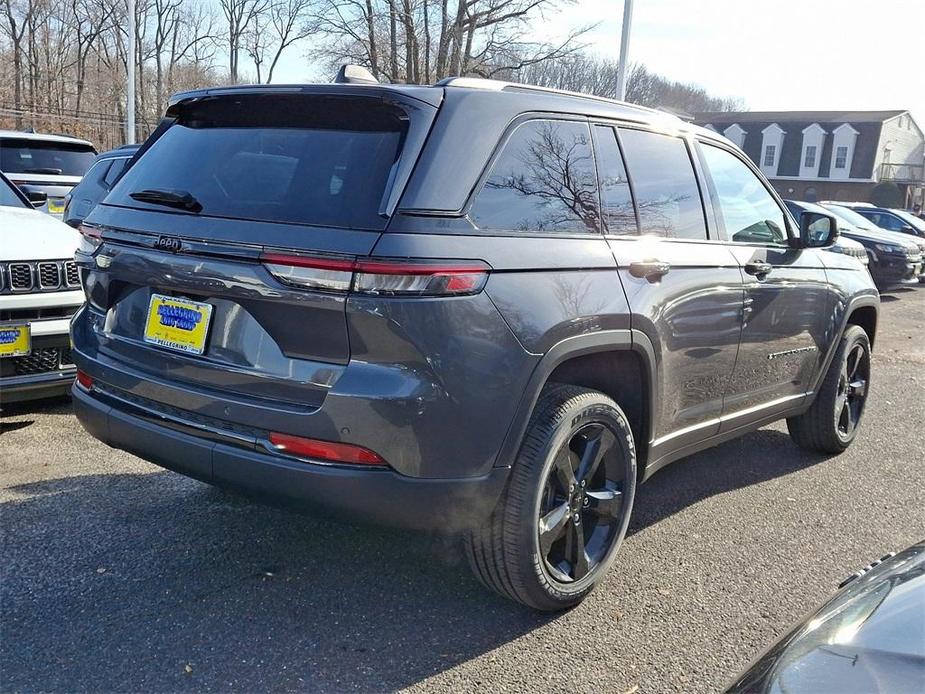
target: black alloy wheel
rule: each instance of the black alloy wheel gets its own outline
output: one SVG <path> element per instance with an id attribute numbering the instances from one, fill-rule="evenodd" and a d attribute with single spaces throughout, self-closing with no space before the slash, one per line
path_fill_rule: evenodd
<path id="1" fill-rule="evenodd" d="M 634 435 L 626 414 L 613 399 L 598 391 L 574 385 L 548 384 L 541 394 L 511 470 L 507 486 L 492 515 L 466 535 L 466 550 L 473 572 L 488 587 L 506 597 L 538 610 L 557 611 L 576 606 L 602 581 L 619 550 L 631 514 L 637 478 Z"/>
<path id="2" fill-rule="evenodd" d="M 859 325 L 848 325 L 841 338 L 835 354 L 809 408 L 801 414 L 787 419 L 789 433 L 796 444 L 808 450 L 825 453 L 840 453 L 847 449 L 857 435 L 870 389 L 871 363 L 870 337 Z"/>
<path id="3" fill-rule="evenodd" d="M 540 553 L 547 571 L 557 582 L 568 583 L 582 579 L 605 559 L 618 533 L 623 515 L 623 495 L 624 467 L 615 434 L 602 423 L 589 423 L 581 426 L 557 452 L 542 493 L 538 522 L 538 538 Z"/>
<path id="4" fill-rule="evenodd" d="M 836 426 L 839 436 L 847 441 L 851 439 L 860 421 L 867 395 L 870 372 L 870 355 L 865 345 L 859 342 L 853 345 L 846 355 L 839 378 L 835 410 Z"/>

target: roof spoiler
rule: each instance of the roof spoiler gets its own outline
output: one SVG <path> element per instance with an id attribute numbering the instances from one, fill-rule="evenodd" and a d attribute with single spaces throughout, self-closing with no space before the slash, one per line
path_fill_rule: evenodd
<path id="1" fill-rule="evenodd" d="M 334 80 L 334 83 L 341 84 L 379 84 L 379 82 L 369 70 L 361 66 L 349 64 L 345 64 L 340 67 Z"/>

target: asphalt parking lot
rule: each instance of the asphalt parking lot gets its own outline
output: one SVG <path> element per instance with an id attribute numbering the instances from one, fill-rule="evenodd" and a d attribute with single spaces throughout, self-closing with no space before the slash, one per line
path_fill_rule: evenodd
<path id="1" fill-rule="evenodd" d="M 5 691 L 356 690 L 410 689 L 436 691 L 487 689 L 507 691 L 701 692 L 719 689 L 764 646 L 830 593 L 843 577 L 888 551 L 904 548 L 925 534 L 925 290 L 924 286 L 885 295 L 874 357 L 872 392 L 861 434 L 849 452 L 835 458 L 812 455 L 795 448 L 781 423 L 680 462 L 660 472 L 640 490 L 630 531 L 620 559 L 603 588 L 569 614 L 537 615 L 487 592 L 474 580 L 451 542 L 437 537 L 351 525 L 259 504 L 173 474 L 96 442 L 83 432 L 64 400 L 5 411 L 0 440 L 0 494 L 2 630 L 0 637 L 0 688 Z"/>

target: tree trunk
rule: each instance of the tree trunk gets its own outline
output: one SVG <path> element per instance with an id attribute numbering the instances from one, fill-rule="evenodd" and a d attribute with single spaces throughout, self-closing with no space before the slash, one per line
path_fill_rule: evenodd
<path id="1" fill-rule="evenodd" d="M 378 53 L 374 28 L 374 20 L 372 0 L 366 0 L 366 21 L 369 46 L 369 56 L 371 72 L 379 80 L 380 74 L 378 60 Z"/>
<path id="2" fill-rule="evenodd" d="M 398 51 L 397 44 L 397 21 L 395 5 L 395 0 L 388 0 L 389 8 L 390 32 L 390 82 L 399 82 L 398 71 L 398 60 L 397 55 Z"/>
<path id="3" fill-rule="evenodd" d="M 13 47 L 14 87 L 14 107 L 17 112 L 15 118 L 15 128 L 20 131 L 23 126 L 23 120 L 21 112 L 22 106 L 22 65 L 21 46 L 19 42 L 14 42 Z"/>

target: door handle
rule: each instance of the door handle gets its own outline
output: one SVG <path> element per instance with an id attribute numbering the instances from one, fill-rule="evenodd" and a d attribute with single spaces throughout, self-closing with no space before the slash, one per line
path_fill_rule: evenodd
<path id="1" fill-rule="evenodd" d="M 635 277 L 646 279 L 651 282 L 655 282 L 670 271 L 671 265 L 666 262 L 655 260 L 644 260 L 630 263 L 629 268 L 630 274 Z"/>
<path id="2" fill-rule="evenodd" d="M 752 261 L 744 265 L 744 271 L 748 274 L 761 278 L 767 275 L 772 271 L 773 267 L 771 264 L 761 261 Z"/>

